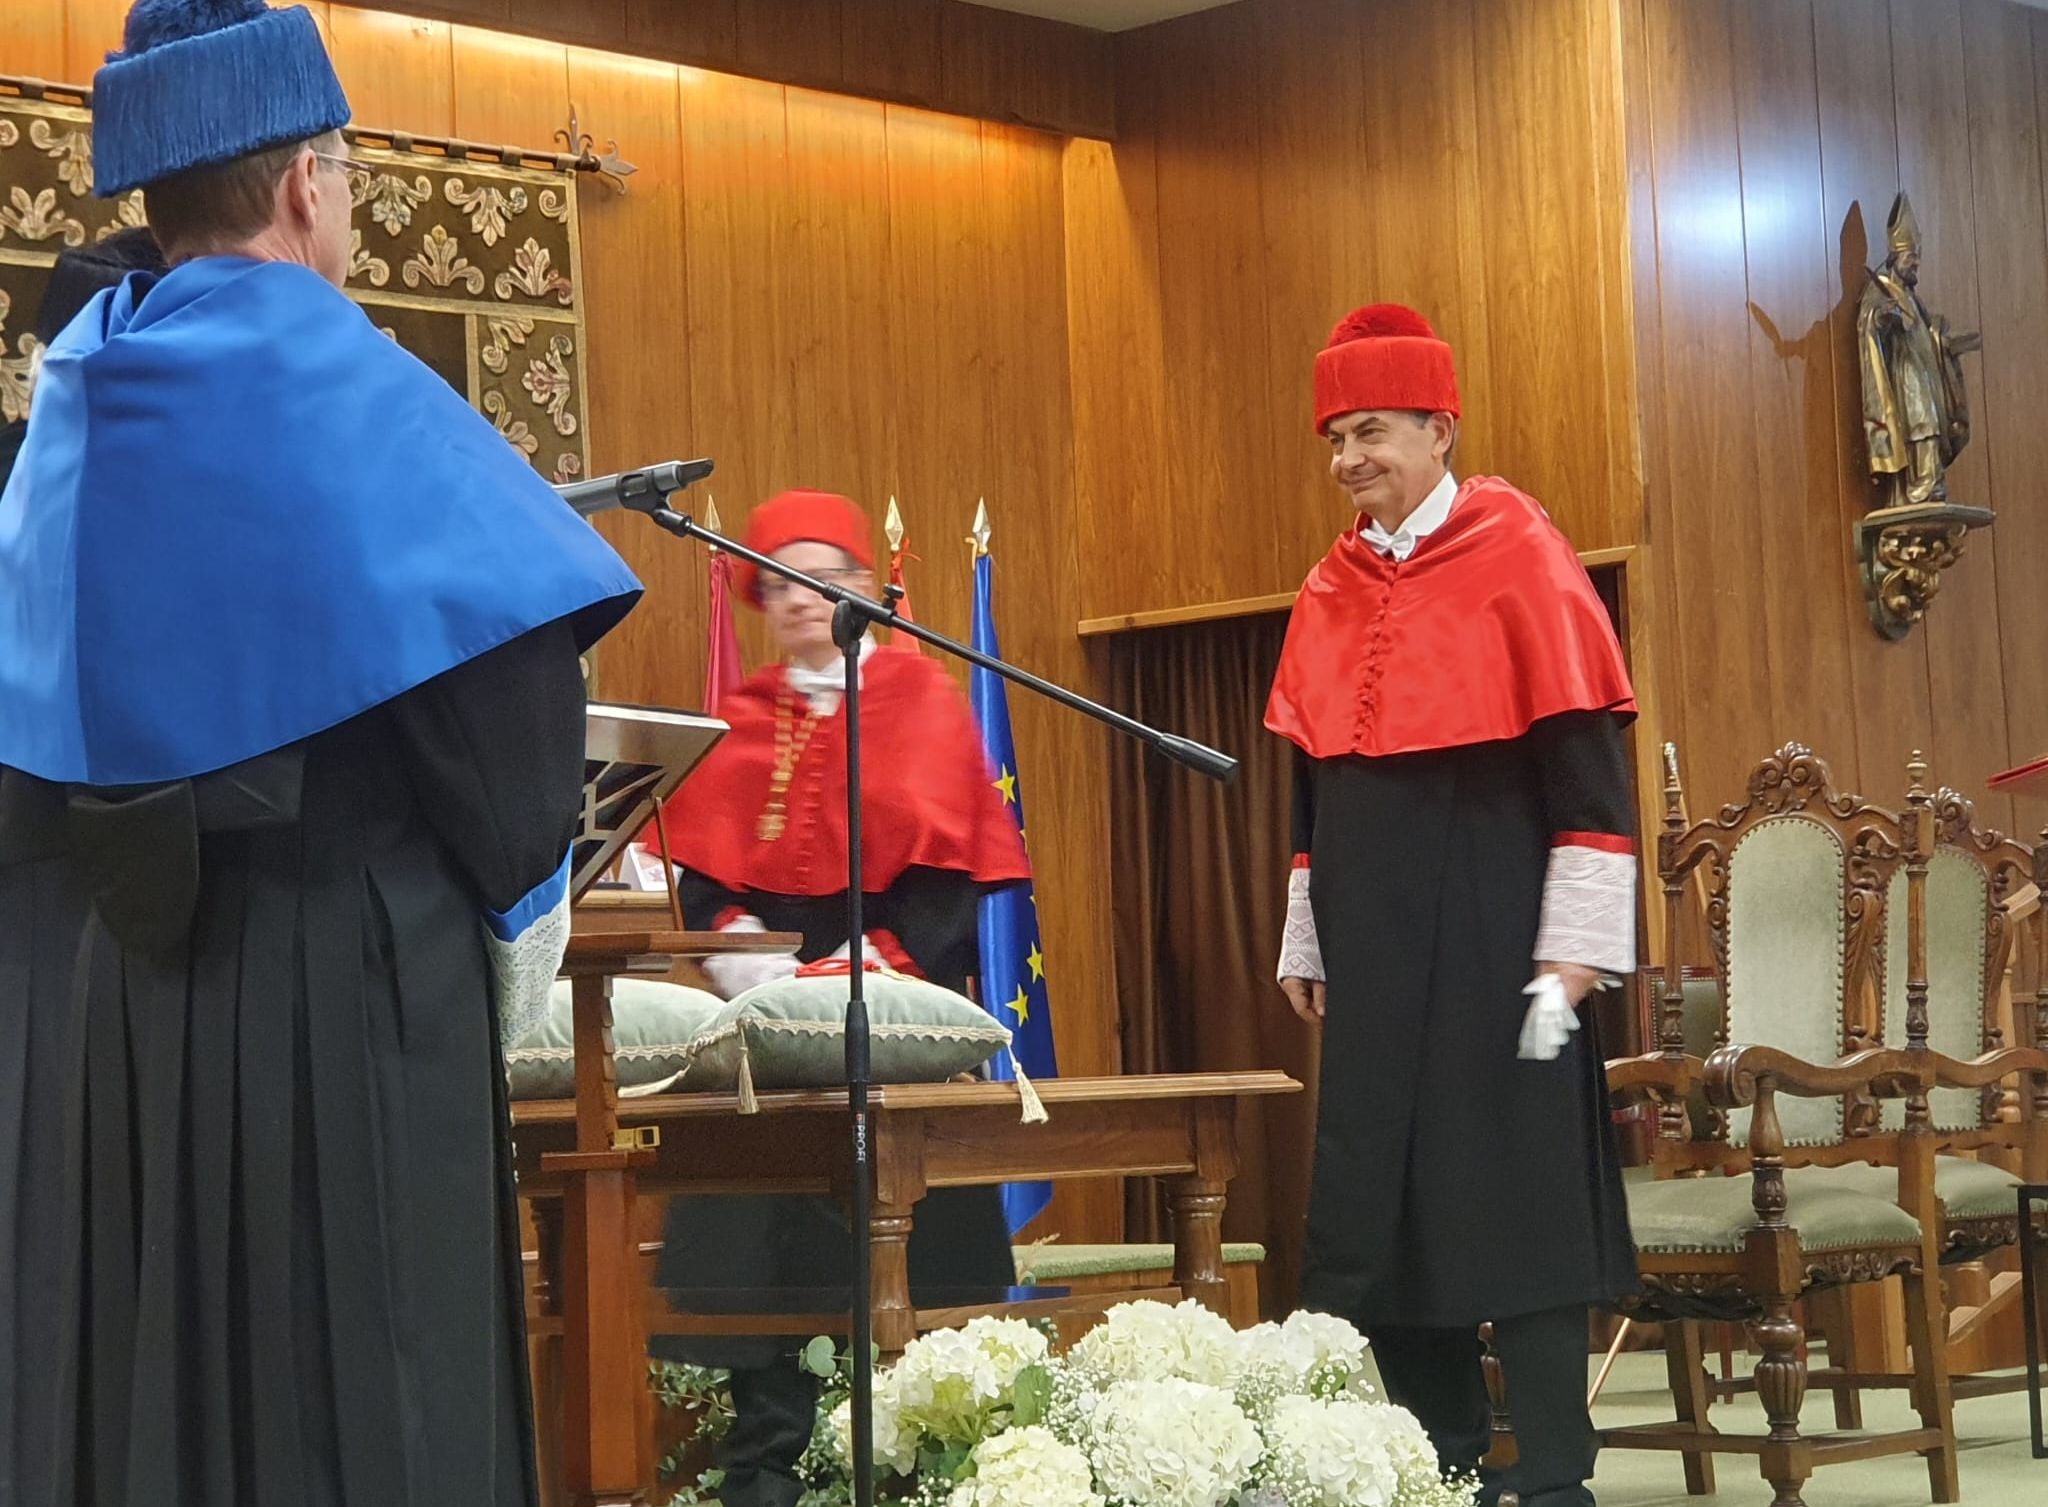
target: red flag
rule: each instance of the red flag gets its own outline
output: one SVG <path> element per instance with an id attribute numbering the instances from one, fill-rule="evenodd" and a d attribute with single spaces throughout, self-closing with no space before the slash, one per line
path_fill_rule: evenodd
<path id="1" fill-rule="evenodd" d="M 899 550 L 892 551 L 889 575 L 890 583 L 902 590 L 903 594 L 897 604 L 897 615 L 903 620 L 913 622 L 917 621 L 912 610 L 905 582 L 903 567 L 906 558 L 913 559 L 919 558 Z"/>
<path id="2" fill-rule="evenodd" d="M 715 714 L 722 700 L 739 686 L 745 676 L 732 608 L 732 560 L 721 552 L 714 552 L 709 563 L 709 622 L 703 704 L 705 710 Z"/>

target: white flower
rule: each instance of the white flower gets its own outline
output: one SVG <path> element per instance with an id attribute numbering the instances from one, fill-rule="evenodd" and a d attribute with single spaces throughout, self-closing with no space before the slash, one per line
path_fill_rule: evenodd
<path id="1" fill-rule="evenodd" d="M 1259 1471 L 1264 1481 L 1279 1490 L 1288 1507 L 1390 1507 L 1397 1502 L 1441 1493 L 1436 1455 L 1420 1425 L 1406 1410 L 1344 1396 L 1327 1401 L 1301 1395 L 1279 1399 L 1265 1428 L 1266 1456 Z"/>
<path id="2" fill-rule="evenodd" d="M 1219 1507 L 1236 1496 L 1259 1461 L 1262 1446 L 1257 1430 L 1223 1389 L 1175 1377 L 1115 1383 L 1096 1398 L 1088 1419 L 1086 1448 L 1098 1488 L 1109 1498 L 1146 1507 Z"/>
<path id="3" fill-rule="evenodd" d="M 1187 1300 L 1173 1307 L 1148 1300 L 1116 1306 L 1070 1349 L 1067 1362 L 1102 1386 L 1116 1381 L 1174 1377 L 1219 1387 L 1231 1386 L 1243 1364 L 1243 1345 L 1226 1320 L 1197 1302 Z"/>
<path id="4" fill-rule="evenodd" d="M 1079 1450 L 1059 1440 L 1048 1429 L 1033 1426 L 1012 1430 L 984 1441 L 973 1451 L 974 1477 L 960 1486 L 951 1499 L 953 1507 L 1103 1507 L 1103 1498 L 1094 1491 L 1088 1459 Z"/>
<path id="5" fill-rule="evenodd" d="M 1299 1309 L 1289 1316 L 1282 1328 L 1283 1335 L 1310 1357 L 1309 1371 L 1324 1365 L 1338 1366 L 1351 1373 L 1363 1370 L 1367 1346 L 1366 1338 L 1351 1324 L 1340 1318 Z"/>
<path id="6" fill-rule="evenodd" d="M 1045 1335 L 1024 1321 L 983 1316 L 971 1319 L 962 1332 L 993 1365 L 999 1387 L 1007 1393 L 1024 1371 L 1035 1365 L 1043 1365 L 1049 1356 L 1049 1344 Z"/>
<path id="7" fill-rule="evenodd" d="M 873 1443 L 875 1463 L 901 1476 L 908 1475 L 916 1468 L 918 1437 L 915 1427 L 906 1427 L 901 1414 L 895 1373 L 878 1371 L 874 1378 L 873 1401 Z M 831 1414 L 828 1423 L 840 1457 L 850 1473 L 853 1455 L 852 1441 L 851 1402 L 850 1398 L 841 1401 Z"/>
<path id="8" fill-rule="evenodd" d="M 1314 1362 L 1314 1353 L 1298 1334 L 1292 1334 L 1279 1323 L 1266 1322 L 1239 1333 L 1242 1373 L 1270 1374 L 1290 1389 L 1300 1390 Z"/>
<path id="9" fill-rule="evenodd" d="M 933 1331 L 910 1344 L 890 1373 L 899 1410 L 906 1426 L 951 1443 L 974 1443 L 982 1437 L 996 1408 L 1009 1402 L 1020 1373 L 1045 1361 L 1049 1349 L 1045 1337 L 1021 1321 L 982 1317 L 972 1321 L 963 1329 Z"/>

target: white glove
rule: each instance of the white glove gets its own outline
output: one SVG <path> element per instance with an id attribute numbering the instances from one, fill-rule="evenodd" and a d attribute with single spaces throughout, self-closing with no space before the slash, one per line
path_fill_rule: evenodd
<path id="1" fill-rule="evenodd" d="M 798 967 L 796 953 L 791 952 L 714 954 L 703 959 L 700 966 L 717 991 L 728 1000 L 758 985 L 795 976 Z M 768 928 L 752 914 L 742 914 L 719 928 L 720 933 L 764 933 Z"/>
<path id="2" fill-rule="evenodd" d="M 1310 898 L 1310 868 L 1298 867 L 1290 871 L 1282 948 L 1276 975 L 1277 980 L 1298 978 L 1323 983 L 1326 978 Z"/>
<path id="3" fill-rule="evenodd" d="M 1523 1060 L 1548 1061 L 1555 1060 L 1580 1026 L 1576 1012 L 1567 999 L 1562 981 L 1556 974 L 1544 973 L 1533 980 L 1523 991 L 1532 998 L 1521 1029 L 1517 1056 Z"/>

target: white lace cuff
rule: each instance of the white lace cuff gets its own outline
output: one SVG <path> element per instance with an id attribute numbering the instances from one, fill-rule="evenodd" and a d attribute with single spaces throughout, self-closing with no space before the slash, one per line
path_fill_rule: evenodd
<path id="1" fill-rule="evenodd" d="M 551 988 L 560 968 L 570 931 L 569 881 L 570 859 L 566 854 L 560 868 L 505 913 L 486 913 L 484 918 L 493 1000 L 499 1014 L 501 1047 L 509 1050 L 532 1032 L 547 1015 Z"/>
<path id="2" fill-rule="evenodd" d="M 1572 963 L 1622 977 L 1634 970 L 1636 921 L 1634 899 L 1637 864 L 1632 842 L 1609 834 L 1561 833 L 1552 849 L 1544 887 L 1535 962 Z"/>
<path id="3" fill-rule="evenodd" d="M 1281 952 L 1277 972 L 1277 979 L 1299 978 L 1320 982 L 1326 979 L 1310 899 L 1310 868 L 1304 864 L 1291 869 L 1288 886 L 1288 899 Z"/>

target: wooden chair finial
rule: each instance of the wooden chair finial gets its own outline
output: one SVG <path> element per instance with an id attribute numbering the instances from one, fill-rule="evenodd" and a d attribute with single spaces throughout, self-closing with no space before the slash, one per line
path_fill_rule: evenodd
<path id="1" fill-rule="evenodd" d="M 1679 773 L 1678 754 L 1675 742 L 1668 741 L 1663 744 L 1665 825 L 1675 830 L 1684 827 L 1683 791 Z"/>
<path id="2" fill-rule="evenodd" d="M 1917 749 L 1911 753 L 1907 768 L 1909 779 L 1908 800 L 1916 804 L 1925 804 L 1929 798 L 1925 783 L 1930 768 L 1922 752 Z"/>

